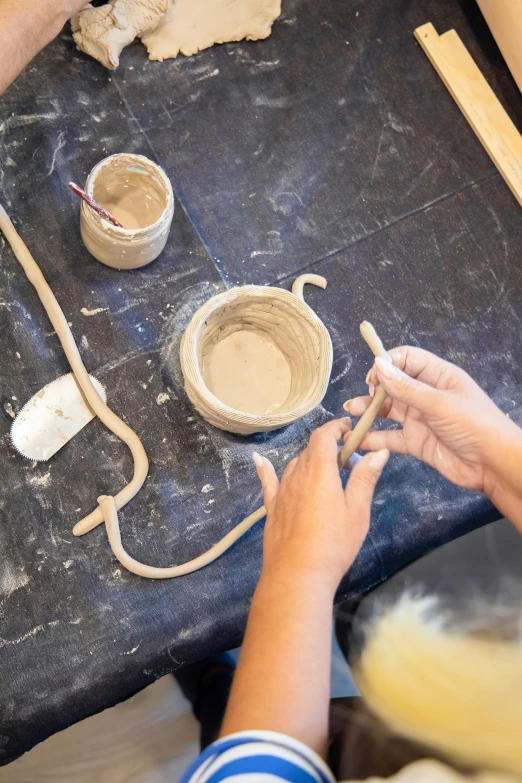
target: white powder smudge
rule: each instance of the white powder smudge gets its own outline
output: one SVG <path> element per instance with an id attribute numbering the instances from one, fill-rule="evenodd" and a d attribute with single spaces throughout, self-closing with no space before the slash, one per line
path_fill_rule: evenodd
<path id="1" fill-rule="evenodd" d="M 0 572 L 0 593 L 3 597 L 7 597 L 17 590 L 26 586 L 29 582 L 29 577 L 24 571 L 17 572 L 9 561 L 3 563 L 2 569 Z"/>
<path id="2" fill-rule="evenodd" d="M 138 645 L 131 649 L 131 650 L 124 653 L 122 654 L 127 655 L 131 655 L 133 654 L 139 649 L 140 645 L 139 643 Z"/>
<path id="3" fill-rule="evenodd" d="M 88 349 L 89 347 L 88 339 L 87 339 L 86 335 L 82 335 L 81 340 L 81 345 L 84 349 Z"/>
<path id="4" fill-rule="evenodd" d="M 46 474 L 40 475 L 34 475 L 29 478 L 30 483 L 42 487 L 46 487 L 51 481 L 51 473 L 50 467 Z"/>
<path id="5" fill-rule="evenodd" d="M 97 308 L 92 310 L 88 310 L 88 309 L 84 307 L 82 308 L 81 309 L 81 313 L 85 316 L 93 316 L 101 312 L 106 311 L 109 309 L 107 308 Z"/>
<path id="6" fill-rule="evenodd" d="M 39 122 L 41 120 L 47 120 L 45 119 L 53 120 L 57 118 L 58 114 L 55 112 L 47 112 L 49 113 L 20 115 L 17 116 L 13 115 L 3 122 L 0 123 L 0 133 L 16 128 L 25 126 Z"/>
<path id="7" fill-rule="evenodd" d="M 211 484 L 207 484 L 203 486 L 201 492 L 206 494 L 207 493 L 214 490 L 214 488 Z"/>
<path id="8" fill-rule="evenodd" d="M 75 561 L 71 560 L 66 560 L 68 561 L 63 562 L 63 566 L 67 569 L 69 569 L 73 563 Z"/>
<path id="9" fill-rule="evenodd" d="M 7 646 L 18 644 L 35 635 L 39 632 L 44 630 L 43 625 L 38 625 L 34 627 L 34 628 L 18 638 L 13 640 L 7 640 L 0 638 L 0 649 Z"/>
<path id="10" fill-rule="evenodd" d="M 170 400 L 170 395 L 167 393 L 161 393 L 157 396 L 156 400 L 157 404 L 161 406 L 165 403 Z"/>
<path id="11" fill-rule="evenodd" d="M 218 68 L 216 68 L 211 72 L 204 75 L 195 80 L 199 81 L 203 80 L 217 76 L 220 72 Z"/>
<path id="12" fill-rule="evenodd" d="M 219 449 L 219 455 L 221 459 L 223 471 L 225 475 L 225 479 L 228 490 L 231 488 L 230 470 L 232 466 L 233 462 L 233 458 L 229 450 L 225 448 Z"/>

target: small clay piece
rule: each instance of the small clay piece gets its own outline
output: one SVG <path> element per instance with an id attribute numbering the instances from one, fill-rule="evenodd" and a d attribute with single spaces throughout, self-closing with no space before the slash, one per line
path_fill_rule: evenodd
<path id="1" fill-rule="evenodd" d="M 118 66 L 121 51 L 138 36 L 148 48 L 150 60 L 162 60 L 176 57 L 179 53 L 191 55 L 214 44 L 231 41 L 264 39 L 270 35 L 272 24 L 281 12 L 281 0 L 125 0 L 110 0 L 107 4 L 95 8 L 89 5 L 72 18 L 73 36 L 78 48 L 95 58 L 107 68 L 114 69 Z"/>
<path id="2" fill-rule="evenodd" d="M 72 18 L 71 22 L 74 39 L 78 48 L 95 58 L 108 69 L 116 69 L 119 63 L 119 57 L 123 48 L 132 42 L 136 37 L 156 28 L 164 16 L 169 4 L 169 0 L 109 0 L 108 4 L 98 7 L 88 6 Z"/>
<path id="3" fill-rule="evenodd" d="M 123 153 L 112 155 L 99 162 L 90 173 L 85 184 L 85 192 L 122 224 L 118 227 L 114 226 L 83 202 L 80 211 L 80 225 L 82 238 L 89 252 L 101 263 L 117 269 L 133 269 L 141 267 L 155 260 L 164 249 L 169 233 L 174 211 L 174 199 L 171 184 L 165 173 L 158 165 L 141 155 Z"/>
<path id="4" fill-rule="evenodd" d="M 282 289 L 259 286 L 247 286 L 232 289 L 209 300 L 195 313 L 182 339 L 180 356 L 187 394 L 196 408 L 206 420 L 218 428 L 243 435 L 273 430 L 285 426 L 306 414 L 321 402 L 327 389 L 332 365 L 332 345 L 327 329 L 303 299 L 303 287 L 306 282 L 325 288 L 327 280 L 316 275 L 303 275 L 294 282 L 292 293 Z M 256 352 L 238 355 L 237 348 L 239 344 L 252 350 L 255 344 Z"/>
<path id="5" fill-rule="evenodd" d="M 347 465 L 351 457 L 355 452 L 372 425 L 387 396 L 383 388 L 379 385 L 375 391 L 374 397 L 368 408 L 361 417 L 358 423 L 344 444 L 338 456 L 338 464 L 341 469 Z M 384 359 L 391 363 L 391 359 L 384 347 L 374 328 L 368 321 L 364 321 L 360 326 L 360 331 L 362 336 L 369 346 L 375 357 L 379 357 Z"/>

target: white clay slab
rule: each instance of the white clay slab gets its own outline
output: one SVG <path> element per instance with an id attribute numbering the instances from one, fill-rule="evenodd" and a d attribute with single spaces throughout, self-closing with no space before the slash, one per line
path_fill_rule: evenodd
<path id="1" fill-rule="evenodd" d="M 94 418 L 95 414 L 86 402 L 74 376 L 71 372 L 59 378 L 44 387 L 27 402 L 14 421 L 11 428 L 11 438 L 14 446 L 21 454 L 31 460 L 46 461 L 51 457 Z M 104 401 L 106 401 L 106 392 L 101 383 L 94 376 L 89 376 L 96 389 Z"/>

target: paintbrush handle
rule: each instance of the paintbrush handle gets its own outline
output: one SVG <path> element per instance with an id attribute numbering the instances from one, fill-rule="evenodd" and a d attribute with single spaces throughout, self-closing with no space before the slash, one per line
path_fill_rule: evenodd
<path id="1" fill-rule="evenodd" d="M 122 224 L 113 217 L 109 212 L 96 202 L 93 198 L 77 185 L 73 182 L 68 183 L 69 188 L 94 210 L 103 219 L 109 222 L 114 226 L 123 228 Z"/>

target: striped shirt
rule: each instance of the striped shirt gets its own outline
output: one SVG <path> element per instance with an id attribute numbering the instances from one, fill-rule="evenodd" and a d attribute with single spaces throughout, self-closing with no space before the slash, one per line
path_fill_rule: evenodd
<path id="1" fill-rule="evenodd" d="M 282 734 L 266 731 L 247 731 L 231 735 L 217 741 L 204 750 L 181 778 L 180 783 L 238 783 L 242 782 L 255 783 L 334 783 L 335 780 L 329 768 L 317 753 L 301 742 Z"/>
<path id="2" fill-rule="evenodd" d="M 310 748 L 297 740 L 278 733 L 266 731 L 237 732 L 212 744 L 201 754 L 181 778 L 180 783 L 335 783 L 335 779 L 324 761 Z M 440 762 L 426 759 L 409 765 L 387 781 L 377 778 L 368 779 L 367 783 L 440 783 L 522 783 L 522 779 L 517 779 L 493 773 L 482 773 L 476 776 L 465 777 Z"/>

